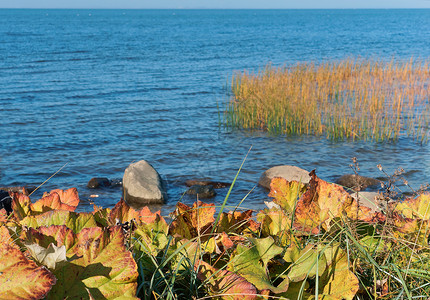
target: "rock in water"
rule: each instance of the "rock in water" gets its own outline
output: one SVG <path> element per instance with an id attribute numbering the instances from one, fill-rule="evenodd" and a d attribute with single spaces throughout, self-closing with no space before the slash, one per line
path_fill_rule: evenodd
<path id="1" fill-rule="evenodd" d="M 362 176 L 353 174 L 347 174 L 349 175 L 344 175 L 339 178 L 336 182 L 336 183 L 345 187 L 360 191 L 365 189 L 369 186 L 376 186 L 380 184 L 380 181 L 376 179 Z"/>
<path id="2" fill-rule="evenodd" d="M 89 182 L 87 183 L 87 187 L 91 189 L 94 189 L 102 187 L 108 187 L 111 185 L 109 179 L 107 178 L 94 177 L 96 178 L 91 178 Z"/>
<path id="3" fill-rule="evenodd" d="M 149 163 L 142 159 L 141 161 L 131 164 L 125 170 L 123 178 L 123 196 L 125 201 L 131 206 L 139 207 L 150 204 L 163 204 L 167 199 L 167 195 L 163 181 L 158 173 Z"/>
<path id="4" fill-rule="evenodd" d="M 281 166 L 276 166 L 269 169 L 264 172 L 261 176 L 258 183 L 265 188 L 270 189 L 270 183 L 273 177 L 280 177 L 285 178 L 288 182 L 293 180 L 301 182 L 305 184 L 309 183 L 310 179 L 309 172 L 296 166 L 283 165 Z"/>
<path id="5" fill-rule="evenodd" d="M 12 208 L 11 203 L 12 203 L 12 199 L 7 191 L 0 190 L 0 209 L 5 209 L 8 214 L 12 212 Z"/>
<path id="6" fill-rule="evenodd" d="M 186 194 L 193 195 L 197 195 L 199 199 L 210 198 L 214 197 L 216 194 L 216 193 L 213 186 L 211 185 L 192 185 L 186 192 Z"/>

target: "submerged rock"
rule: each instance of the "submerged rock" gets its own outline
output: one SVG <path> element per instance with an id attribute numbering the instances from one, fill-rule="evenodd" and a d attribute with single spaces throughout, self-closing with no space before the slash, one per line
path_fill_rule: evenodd
<path id="1" fill-rule="evenodd" d="M 163 204 L 167 198 L 165 186 L 158 172 L 145 160 L 141 160 L 141 161 L 131 164 L 125 170 L 123 178 L 123 198 L 129 205 L 138 207 L 149 204 Z"/>
<path id="2" fill-rule="evenodd" d="M 205 180 L 200 180 L 196 179 L 198 180 L 187 180 L 185 183 L 186 186 L 190 187 L 195 185 L 206 186 L 210 185 L 211 186 L 216 189 L 225 188 L 225 187 L 229 187 L 232 185 L 229 183 L 221 182 Z"/>
<path id="3" fill-rule="evenodd" d="M 216 194 L 216 193 L 213 186 L 211 185 L 192 185 L 186 192 L 186 194 L 193 195 L 197 195 L 199 199 L 210 198 L 214 197 Z"/>
<path id="4" fill-rule="evenodd" d="M 310 180 L 309 172 L 296 166 L 286 165 L 282 165 L 280 166 L 276 166 L 269 169 L 264 172 L 261 176 L 259 180 L 258 184 L 270 190 L 270 184 L 271 180 L 275 177 L 280 177 L 285 178 L 288 182 L 293 180 L 301 182 L 307 184 Z"/>
<path id="5" fill-rule="evenodd" d="M 368 177 L 366 177 L 354 174 L 348 174 L 340 177 L 336 182 L 336 183 L 345 187 L 360 191 L 365 189 L 370 186 L 376 186 L 380 184 L 380 181 L 376 179 Z"/>
<path id="6" fill-rule="evenodd" d="M 33 192 L 37 188 L 34 186 L 13 186 L 11 187 L 0 187 L 0 191 L 11 192 L 16 192 L 21 193 L 25 195 L 28 195 Z"/>
<path id="7" fill-rule="evenodd" d="M 102 187 L 107 187 L 111 186 L 111 184 L 108 178 L 102 177 L 93 177 L 95 178 L 91 178 L 87 185 L 88 188 L 93 189 L 99 188 Z"/>
<path id="8" fill-rule="evenodd" d="M 12 198 L 10 197 L 8 192 L 3 190 L 0 190 L 0 210 L 3 209 L 5 209 L 8 214 L 12 212 Z"/>

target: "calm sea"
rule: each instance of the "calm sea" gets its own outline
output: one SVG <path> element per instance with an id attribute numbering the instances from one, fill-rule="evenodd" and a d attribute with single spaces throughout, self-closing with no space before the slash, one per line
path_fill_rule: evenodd
<path id="1" fill-rule="evenodd" d="M 80 210 L 91 209 L 88 199 L 91 194 L 99 194 L 93 200 L 96 204 L 111 207 L 122 197 L 120 189 L 88 190 L 85 185 L 91 177 L 121 178 L 124 170 L 131 162 L 143 159 L 149 160 L 167 182 L 169 199 L 163 210 L 170 211 L 185 190 L 184 181 L 193 177 L 231 182 L 249 148 L 253 146 L 229 201 L 232 205 L 238 203 L 254 186 L 265 169 L 278 164 L 293 164 L 309 170 L 316 169 L 319 176 L 330 181 L 350 171 L 349 165 L 353 156 L 358 157 L 362 175 L 382 176 L 375 166 L 380 162 L 390 173 L 399 166 L 408 171 L 406 177 L 414 188 L 430 181 L 429 147 L 405 138 L 396 143 L 370 143 L 334 142 L 312 137 L 287 138 L 270 136 L 260 132 L 231 132 L 219 127 L 218 106 L 222 107 L 226 100 L 229 80 L 234 72 L 240 70 L 258 70 L 270 62 L 275 66 L 310 60 L 317 61 L 355 56 L 391 59 L 428 58 L 430 54 L 430 10 L 0 10 L 0 185 L 39 185 L 66 163 L 66 167 L 42 187 L 41 191 L 57 188 L 77 187 L 82 201 Z M 260 208 L 268 193 L 258 186 L 244 202 L 243 207 Z M 213 201 L 221 203 L 227 190 L 219 190 L 219 194 Z M 194 200 L 185 196 L 182 201 L 190 203 Z"/>

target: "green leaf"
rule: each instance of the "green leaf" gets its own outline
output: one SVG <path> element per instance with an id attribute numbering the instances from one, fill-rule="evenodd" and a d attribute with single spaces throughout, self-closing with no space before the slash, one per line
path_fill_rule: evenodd
<path id="1" fill-rule="evenodd" d="M 137 266 L 131 254 L 124 246 L 124 238 L 121 227 L 117 226 L 110 229 L 102 229 L 97 227 L 89 228 L 85 228 L 74 237 L 76 242 L 73 248 L 74 260 L 65 264 L 65 265 L 54 272 L 58 281 L 51 291 L 48 295 L 47 299 L 63 299 L 67 298 L 74 299 L 137 299 L 135 295 L 137 286 Z"/>
<path id="2" fill-rule="evenodd" d="M 136 228 L 134 232 L 133 231 L 133 236 L 136 241 L 134 244 L 137 249 L 141 251 L 150 253 L 152 255 L 157 256 L 158 252 L 162 250 L 167 246 L 168 240 L 167 236 L 168 232 L 168 225 L 162 216 L 156 215 L 156 218 L 150 223 L 138 223 Z"/>
<path id="3" fill-rule="evenodd" d="M 27 216 L 21 221 L 21 225 L 36 228 L 43 226 L 58 225 L 65 225 L 69 228 L 75 233 L 79 232 L 84 228 L 97 227 L 97 223 L 94 217 L 91 213 L 79 213 L 67 211 L 59 210 L 61 211 L 49 211 L 45 213 L 35 216 Z"/>
<path id="4" fill-rule="evenodd" d="M 267 265 L 269 261 L 277 255 L 281 254 L 283 250 L 274 244 L 273 238 L 269 237 L 263 239 L 250 239 L 253 245 L 249 247 L 239 244 L 229 266 L 232 271 L 243 277 L 254 285 L 260 290 L 269 290 L 275 293 L 285 292 L 288 288 L 289 281 L 288 278 L 284 279 L 278 286 L 274 286 L 271 281 L 267 271 Z"/>
<path id="5" fill-rule="evenodd" d="M 317 249 L 312 245 L 308 244 L 303 250 L 299 251 L 290 252 L 290 259 L 294 262 L 288 274 L 291 282 L 299 282 L 304 280 L 307 278 L 314 278 L 317 274 L 322 275 L 326 268 L 326 259 L 324 253 L 319 254 Z M 318 254 L 320 256 L 318 259 Z"/>

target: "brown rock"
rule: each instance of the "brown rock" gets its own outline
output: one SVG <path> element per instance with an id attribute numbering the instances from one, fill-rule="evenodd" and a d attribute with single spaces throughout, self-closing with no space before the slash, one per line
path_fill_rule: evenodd
<path id="1" fill-rule="evenodd" d="M 369 186 L 375 186 L 380 184 L 380 181 L 376 179 L 353 174 L 347 174 L 349 175 L 344 175 L 339 178 L 336 182 L 336 183 L 345 187 L 360 191 L 365 189 Z"/>

